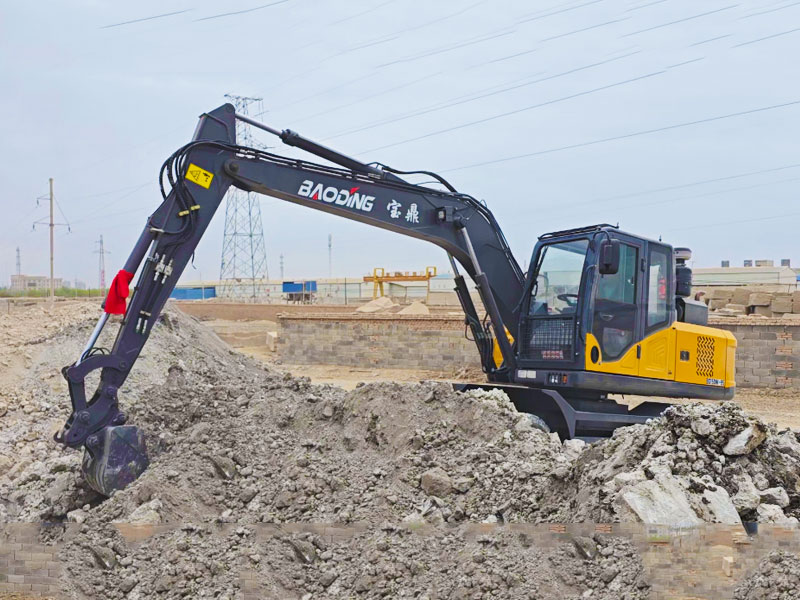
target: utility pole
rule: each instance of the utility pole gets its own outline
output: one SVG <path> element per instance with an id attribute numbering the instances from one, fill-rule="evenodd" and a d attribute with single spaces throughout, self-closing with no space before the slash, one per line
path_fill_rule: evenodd
<path id="1" fill-rule="evenodd" d="M 20 249 L 18 246 L 16 249 L 16 273 L 17 275 L 21 275 L 21 262 Z"/>
<path id="2" fill-rule="evenodd" d="M 54 274 L 54 229 L 55 225 L 54 220 L 54 182 L 53 178 L 49 178 L 50 217 L 49 223 L 50 241 L 50 301 L 54 303 L 55 297 Z"/>
<path id="3" fill-rule="evenodd" d="M 280 255 L 280 274 L 281 280 L 283 283 L 284 277 L 284 256 L 282 252 Z"/>
<path id="4" fill-rule="evenodd" d="M 332 278 L 332 234 L 328 234 L 328 244 L 329 264 L 329 278 Z"/>
<path id="5" fill-rule="evenodd" d="M 71 231 L 70 227 L 68 222 L 62 223 L 54 223 L 54 209 L 56 201 L 54 195 L 54 179 L 49 177 L 49 221 L 38 220 L 33 223 L 33 231 L 37 224 L 43 225 L 48 223 L 50 238 L 50 291 L 49 298 L 52 303 L 55 299 L 54 262 L 54 227 L 64 225 Z M 36 200 L 38 208 L 39 202 L 45 197 L 39 196 Z M 62 216 L 66 220 L 62 210 L 61 212 Z M 19 259 L 18 261 L 18 270 L 19 268 Z"/>
<path id="6" fill-rule="evenodd" d="M 105 263 L 104 258 L 105 254 L 111 253 L 104 249 L 104 245 L 103 236 L 101 235 L 99 240 L 95 243 L 100 247 L 93 252 L 99 255 L 99 280 L 101 291 L 104 295 L 106 290 L 105 269 Z"/>

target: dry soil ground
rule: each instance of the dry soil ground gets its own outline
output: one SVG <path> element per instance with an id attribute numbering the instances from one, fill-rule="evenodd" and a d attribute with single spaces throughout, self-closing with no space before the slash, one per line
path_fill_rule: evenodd
<path id="1" fill-rule="evenodd" d="M 202 573 L 191 565 L 253 563 L 264 583 L 284 592 L 262 597 L 299 599 L 327 588 L 329 596 L 343 599 L 413 582 L 419 591 L 443 583 L 455 585 L 450 576 L 428 577 L 415 562 L 466 575 L 463 598 L 481 598 L 478 585 L 497 593 L 491 597 L 564 599 L 577 596 L 608 599 L 645 597 L 641 573 L 654 574 L 666 557 L 647 551 L 641 560 L 619 540 L 601 538 L 600 558 L 587 562 L 568 547 L 540 556 L 506 537 L 501 527 L 460 559 L 454 549 L 465 546 L 460 532 L 475 524 L 506 523 L 636 522 L 636 515 L 664 511 L 681 522 L 740 524 L 740 519 L 795 524 L 800 512 L 800 436 L 766 427 L 732 405 L 679 407 L 651 424 L 622 429 L 615 438 L 587 447 L 558 441 L 535 430 L 501 398 L 489 393 L 457 396 L 445 386 L 372 383 L 350 391 L 315 385 L 231 351 L 199 323 L 171 310 L 163 319 L 128 382 L 124 399 L 135 422 L 151 431 L 153 465 L 138 482 L 103 503 L 93 503 L 77 472 L 77 453 L 62 455 L 50 442 L 50 427 L 63 419 L 65 397 L 58 367 L 75 358 L 94 323 L 96 307 L 61 306 L 54 310 L 34 308 L 0 320 L 0 468 L 6 456 L 5 474 L 0 474 L 0 506 L 8 512 L 2 520 L 83 519 L 87 526 L 66 544 L 62 558 L 76 581 L 89 582 L 98 598 L 122 598 L 129 582 L 140 598 L 155 597 L 159 590 L 229 590 L 231 584 L 214 568 Z M 290 521 L 385 524 L 350 543 L 324 549 L 315 538 L 290 537 L 264 541 L 249 538 L 247 524 Z M 198 525 L 165 534 L 138 548 L 126 548 L 109 530 L 111 521 L 154 523 L 183 522 L 190 518 Z M 425 374 L 301 367 L 291 368 L 300 376 L 342 382 L 430 378 Z M 728 579 L 724 594 L 701 594 L 688 576 L 705 579 L 720 561 L 697 570 L 698 560 L 688 557 L 686 573 L 676 573 L 672 556 L 665 563 L 680 593 L 670 597 L 730 598 L 734 579 Z M 772 405 L 790 407 L 798 401 L 794 396 L 749 394 L 757 413 L 770 403 L 764 419 L 786 423 Z M 435 547 L 405 532 L 404 522 L 436 527 L 445 521 L 451 526 Z M 789 595 L 800 589 L 799 569 L 769 561 L 762 573 L 785 571 Z M 112 578 L 97 568 L 87 548 L 104 548 L 117 562 Z M 551 595 L 527 595 L 508 574 L 517 568 L 521 582 L 555 586 Z M 215 522 L 237 526 L 222 542 L 207 533 Z M 87 590 L 69 587 L 67 597 L 84 600 Z M 596 584 L 606 575 L 620 587 L 617 591 Z M 740 598 L 762 598 L 755 584 Z M 608 564 L 625 559 L 627 568 L 613 571 Z M 412 577 L 396 570 L 399 562 L 408 563 Z M 238 341 L 261 334 L 251 327 Z M 567 595 L 559 578 L 570 573 Z M 657 506 L 646 505 L 654 497 L 666 500 Z M 531 559 L 542 571 L 530 573 Z"/>
<path id="2" fill-rule="evenodd" d="M 483 381 L 483 376 L 477 368 L 467 372 L 456 370 L 449 372 L 402 369 L 384 369 L 348 367 L 337 365 L 302 365 L 280 364 L 281 369 L 290 371 L 293 375 L 310 377 L 314 383 L 331 384 L 348 389 L 353 389 L 361 382 L 417 382 L 423 380 L 462 380 Z M 779 428 L 789 427 L 800 431 L 800 390 L 739 388 L 734 400 L 747 411 L 757 415 L 767 423 L 775 423 Z M 212 329 L 224 340 L 243 352 L 270 364 L 276 364 L 277 355 L 267 349 L 263 342 L 268 332 L 277 332 L 277 322 L 268 320 L 242 321 L 217 319 L 202 322 Z M 691 400 L 652 398 L 628 396 L 616 398 L 622 402 L 634 405 L 646 400 L 664 401 L 678 404 L 695 402 Z M 709 405 L 719 403 L 714 401 L 708 401 Z"/>

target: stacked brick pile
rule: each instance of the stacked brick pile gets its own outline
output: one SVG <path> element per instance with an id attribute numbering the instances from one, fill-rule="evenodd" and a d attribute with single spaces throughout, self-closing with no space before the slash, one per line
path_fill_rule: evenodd
<path id="1" fill-rule="evenodd" d="M 742 287 L 734 289 L 715 289 L 703 297 L 713 314 L 720 316 L 730 316 L 734 317 L 748 315 L 772 318 L 786 316 L 800 315 L 800 291 L 790 292 L 770 292 L 756 291 L 751 288 Z"/>

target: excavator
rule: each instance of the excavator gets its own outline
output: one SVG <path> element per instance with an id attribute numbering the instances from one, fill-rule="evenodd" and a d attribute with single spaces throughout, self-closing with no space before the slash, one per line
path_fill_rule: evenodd
<path id="1" fill-rule="evenodd" d="M 527 270 L 521 269 L 490 209 L 482 202 L 457 190 L 441 176 L 427 171 L 401 171 L 379 163 L 366 164 L 288 130 L 278 130 L 224 105 L 201 115 L 191 141 L 174 152 L 163 164 L 160 175 L 162 202 L 149 219 L 103 304 L 104 311 L 77 361 L 63 368 L 73 410 L 54 440 L 68 448 L 85 448 L 82 469 L 89 486 L 107 496 L 133 482 L 148 466 L 145 437 L 120 408 L 117 394 L 141 352 L 165 304 L 231 185 L 435 244 L 446 251 L 454 274 L 454 286 L 465 316 L 465 335 L 475 341 L 487 382 L 453 384 L 458 390 L 499 388 L 535 426 L 565 438 L 593 440 L 610 436 L 617 427 L 646 422 L 669 406 L 668 402 L 647 400 L 631 408 L 612 399 L 611 394 L 664 398 L 731 399 L 735 391 L 734 372 L 736 341 L 731 333 L 707 326 L 707 305 L 691 297 L 690 251 L 622 231 L 616 225 L 600 224 L 547 233 L 538 238 Z M 236 144 L 237 122 L 248 124 L 331 164 L 308 162 Z M 123 315 L 112 349 L 95 346 L 111 314 Z M 86 394 L 85 377 L 99 368 L 99 384 L 89 399 Z M 472 278 L 482 307 L 479 313 L 464 275 Z M 412 184 L 406 179 L 422 175 L 436 183 Z M 139 276 L 131 294 L 128 288 L 138 270 Z"/>

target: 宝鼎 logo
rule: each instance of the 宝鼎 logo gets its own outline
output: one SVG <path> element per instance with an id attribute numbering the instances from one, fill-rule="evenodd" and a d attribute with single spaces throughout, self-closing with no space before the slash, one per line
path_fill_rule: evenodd
<path id="1" fill-rule="evenodd" d="M 348 189 L 340 189 L 333 186 L 325 186 L 320 183 L 315 183 L 309 179 L 302 182 L 298 192 L 299 195 L 316 200 L 320 200 L 330 204 L 352 208 L 366 212 L 371 212 L 375 198 L 376 197 L 365 194 L 359 192 L 359 186 Z"/>

